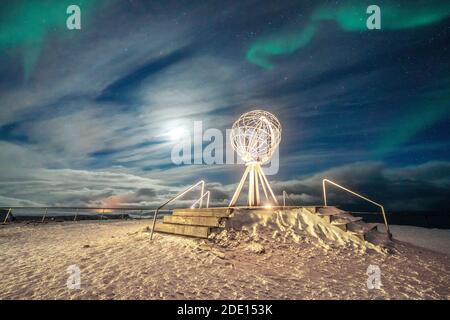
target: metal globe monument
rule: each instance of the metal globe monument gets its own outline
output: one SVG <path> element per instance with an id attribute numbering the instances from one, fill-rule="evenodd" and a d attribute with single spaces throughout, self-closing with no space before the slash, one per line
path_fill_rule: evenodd
<path id="1" fill-rule="evenodd" d="M 248 177 L 248 207 L 261 206 L 261 199 L 259 190 L 261 185 L 267 204 L 274 203 L 279 204 L 260 165 L 269 161 L 281 141 L 281 125 L 278 119 L 272 114 L 263 110 L 254 110 L 244 114 L 233 124 L 231 132 L 231 142 L 233 148 L 245 163 L 246 169 L 235 192 L 229 205 L 230 207 L 235 206 L 245 183 Z"/>

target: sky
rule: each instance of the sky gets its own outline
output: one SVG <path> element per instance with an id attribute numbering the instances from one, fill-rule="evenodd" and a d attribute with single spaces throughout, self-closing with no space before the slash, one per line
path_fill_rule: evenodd
<path id="1" fill-rule="evenodd" d="M 259 0 L 223 1 L 57 0 L 0 2 L 0 206 L 156 206 L 181 190 L 201 179 L 205 179 L 214 205 L 227 205 L 244 170 L 243 164 L 174 164 L 170 154 L 181 138 L 180 132 L 191 136 L 195 121 L 202 121 L 203 130 L 217 129 L 224 133 L 242 113 L 256 109 L 266 110 L 277 116 L 283 128 L 279 152 L 279 172 L 268 177 L 277 195 L 285 189 L 296 204 L 322 204 L 321 179 L 329 178 L 384 204 L 389 211 L 418 210 L 448 211 L 450 204 L 450 4 L 446 1 L 263 1 Z M 366 8 L 374 3 L 381 8 L 381 30 L 368 30 Z M 68 30 L 66 9 L 73 3 L 81 8 L 81 30 Z M 330 204 L 359 203 L 340 192 L 331 192 Z"/>

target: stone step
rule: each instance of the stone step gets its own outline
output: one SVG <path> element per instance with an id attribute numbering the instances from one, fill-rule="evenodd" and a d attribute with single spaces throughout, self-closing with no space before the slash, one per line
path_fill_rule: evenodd
<path id="1" fill-rule="evenodd" d="M 335 226 L 343 230 L 343 231 L 347 231 L 347 224 L 348 224 L 351 222 L 346 220 L 340 219 L 336 219 L 331 222 L 331 225 Z"/>
<path id="2" fill-rule="evenodd" d="M 353 233 L 359 237 L 365 240 L 365 235 L 369 232 L 375 228 L 376 230 L 376 225 L 371 224 L 367 224 L 362 221 L 363 217 L 356 217 L 345 211 L 332 206 L 330 207 L 323 207 L 318 209 L 316 214 L 328 223 L 341 229 L 345 231 L 348 231 Z"/>
<path id="3" fill-rule="evenodd" d="M 177 216 L 171 215 L 169 216 L 164 216 L 163 218 L 163 222 L 166 223 L 186 225 L 202 226 L 215 227 L 219 227 L 221 218 L 219 217 L 209 216 L 205 217 L 201 216 L 187 216 L 179 215 Z"/>
<path id="4" fill-rule="evenodd" d="M 307 210 L 312 213 L 314 213 L 314 214 L 318 212 L 322 207 L 318 206 L 303 206 L 302 208 Z"/>
<path id="5" fill-rule="evenodd" d="M 158 232 L 171 234 L 182 235 L 200 238 L 207 238 L 209 234 L 209 227 L 201 226 L 184 225 L 167 223 L 161 223 L 159 222 L 155 224 L 155 232 Z"/>
<path id="6" fill-rule="evenodd" d="M 317 212 L 316 214 L 328 223 L 331 223 L 332 219 L 333 213 L 323 213 Z"/>
<path id="7" fill-rule="evenodd" d="M 333 225 L 340 226 L 344 226 L 350 223 L 357 222 L 362 220 L 362 217 L 345 216 L 330 214 L 318 214 L 322 219 L 329 223 Z M 346 231 L 346 228 L 342 227 L 340 228 Z"/>
<path id="8" fill-rule="evenodd" d="M 317 209 L 317 213 L 324 214 L 333 214 L 346 213 L 346 211 L 345 211 L 333 206 L 328 206 L 324 207 L 320 207 Z"/>
<path id="9" fill-rule="evenodd" d="M 227 217 L 231 214 L 231 210 L 227 208 L 205 208 L 197 209 L 199 208 L 189 209 L 184 208 L 180 209 L 173 209 L 173 216 L 180 216 L 201 217 Z"/>
<path id="10" fill-rule="evenodd" d="M 354 233 L 356 235 L 362 239 L 365 240 L 368 233 L 372 231 L 376 231 L 377 229 L 377 224 L 373 223 L 366 223 L 360 221 L 356 222 L 347 224 L 347 231 Z"/>
<path id="11" fill-rule="evenodd" d="M 319 216 L 328 223 L 331 223 L 331 216 Z"/>
<path id="12" fill-rule="evenodd" d="M 344 214 L 346 215 L 333 215 L 332 217 L 332 221 L 337 220 L 345 220 L 349 222 L 355 222 L 362 221 L 363 218 L 361 217 L 356 217 L 349 214 Z"/>

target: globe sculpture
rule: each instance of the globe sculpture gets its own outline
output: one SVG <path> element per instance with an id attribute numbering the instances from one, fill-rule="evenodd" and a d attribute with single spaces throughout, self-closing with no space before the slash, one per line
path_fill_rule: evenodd
<path id="1" fill-rule="evenodd" d="M 248 198 L 248 207 L 260 206 L 260 201 L 259 186 L 261 186 L 268 204 L 272 203 L 271 198 L 275 204 L 279 204 L 261 167 L 262 164 L 268 162 L 281 141 L 281 125 L 277 118 L 272 114 L 266 111 L 260 110 L 254 110 L 244 114 L 233 124 L 231 132 L 231 142 L 233 148 L 246 164 L 246 169 L 236 190 L 229 205 L 231 207 L 235 206 L 247 178 L 249 179 Z"/>

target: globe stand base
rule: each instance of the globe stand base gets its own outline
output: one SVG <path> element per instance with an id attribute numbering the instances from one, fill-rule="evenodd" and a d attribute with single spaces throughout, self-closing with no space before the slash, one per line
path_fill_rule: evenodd
<path id="1" fill-rule="evenodd" d="M 259 189 L 260 184 L 261 186 L 267 202 L 271 203 L 270 198 L 271 197 L 274 203 L 278 205 L 278 202 L 261 167 L 261 162 L 250 162 L 246 164 L 246 169 L 235 192 L 229 205 L 229 207 L 234 207 L 238 199 L 247 178 L 247 176 L 249 181 L 248 196 L 248 206 L 250 207 L 261 206 L 260 198 Z"/>

